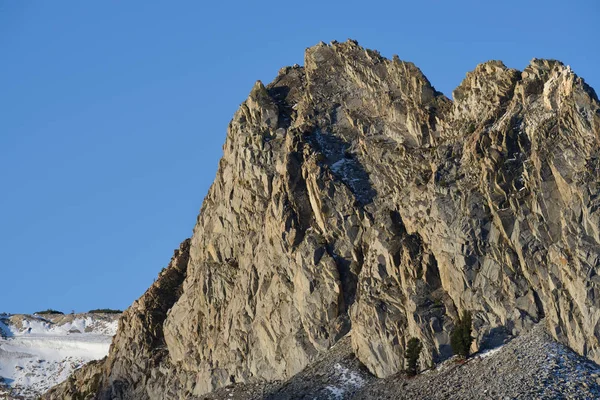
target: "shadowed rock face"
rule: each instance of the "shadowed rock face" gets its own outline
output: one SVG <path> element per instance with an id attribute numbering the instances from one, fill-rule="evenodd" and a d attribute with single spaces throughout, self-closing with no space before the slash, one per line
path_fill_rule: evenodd
<path id="1" fill-rule="evenodd" d="M 534 59 L 522 73 L 494 60 L 476 67 L 454 92 L 454 103 L 437 91 L 414 64 L 385 58 L 350 41 L 331 45 L 320 44 L 305 51 L 305 67 L 285 67 L 268 87 L 258 81 L 231 121 L 217 175 L 201 209 L 191 241 L 185 243 L 151 289 L 125 313 L 99 381 L 87 394 L 101 398 L 191 398 L 231 383 L 285 379 L 297 373 L 351 330 L 351 344 L 359 360 L 376 376 L 385 377 L 402 370 L 404 347 L 410 337 L 419 337 L 424 344 L 423 365 L 449 357 L 449 334 L 460 311 L 472 310 L 477 348 L 497 340 L 498 334 L 517 335 L 544 317 L 553 334 L 578 352 L 600 362 L 599 258 L 600 253 L 599 194 L 600 103 L 592 89 L 560 62 Z M 66 398 L 63 384 L 45 397 Z"/>

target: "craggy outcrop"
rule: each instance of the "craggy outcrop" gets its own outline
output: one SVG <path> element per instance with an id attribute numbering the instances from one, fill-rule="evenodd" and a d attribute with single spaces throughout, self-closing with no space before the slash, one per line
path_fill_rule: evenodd
<path id="1" fill-rule="evenodd" d="M 148 290 L 124 312 L 119 321 L 119 327 L 111 345 L 109 355 L 101 361 L 95 361 L 87 364 L 69 377 L 67 381 L 55 387 L 45 394 L 44 398 L 59 400 L 133 398 L 160 398 L 167 389 L 161 385 L 168 380 L 168 353 L 164 340 L 163 325 L 168 312 L 180 296 L 183 282 L 186 276 L 189 257 L 190 239 L 186 239 L 175 252 L 168 267 L 161 271 L 158 278 Z M 181 390 L 175 385 L 171 390 Z"/>
<path id="2" fill-rule="evenodd" d="M 167 280 L 163 274 L 151 289 L 125 313 L 105 366 L 98 398 L 191 398 L 232 383 L 285 379 L 296 374 L 349 332 L 356 357 L 376 376 L 387 377 L 402 369 L 405 343 L 413 336 L 424 342 L 423 365 L 449 357 L 449 334 L 460 311 L 472 310 L 476 337 L 474 347 L 485 346 L 503 335 L 517 335 L 544 318 L 554 335 L 579 353 L 600 362 L 599 193 L 600 105 L 594 91 L 561 62 L 535 59 L 522 73 L 494 60 L 477 66 L 454 92 L 454 103 L 437 91 L 415 65 L 397 59 L 389 60 L 350 41 L 343 43 L 321 44 L 306 50 L 304 67 L 285 67 L 269 86 L 258 82 L 231 121 L 217 175 L 200 211 L 187 256 L 177 256 L 164 274 L 177 270 L 168 291 L 155 288 Z"/>

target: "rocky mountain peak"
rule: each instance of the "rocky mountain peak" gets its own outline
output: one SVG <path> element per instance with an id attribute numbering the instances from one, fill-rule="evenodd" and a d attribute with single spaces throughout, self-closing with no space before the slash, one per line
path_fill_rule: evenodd
<path id="1" fill-rule="evenodd" d="M 457 119 L 465 119 L 477 124 L 489 122 L 488 121 L 498 117 L 498 113 L 502 112 L 512 98 L 515 87 L 521 79 L 521 73 L 514 69 L 509 69 L 500 61 L 489 61 L 477 66 L 474 71 L 469 72 L 458 88 L 453 91 L 454 105 L 454 113 Z"/>
<path id="2" fill-rule="evenodd" d="M 600 310 L 597 305 L 600 238 L 598 229 L 600 104 L 593 91 L 567 67 L 555 61 L 534 60 L 522 73 L 494 60 L 477 66 L 454 92 L 454 102 L 437 92 L 418 68 L 395 57 L 391 61 L 350 41 L 343 43 L 319 44 L 306 50 L 304 67 L 285 67 L 271 84 L 257 83 L 231 121 L 217 175 L 205 199 L 192 236 L 150 290 L 124 314 L 107 362 L 82 370 L 69 387 L 57 387 L 47 398 L 86 392 L 99 398 L 191 398 L 231 384 L 288 379 L 295 375 L 346 336 L 357 359 L 376 377 L 390 377 L 404 368 L 404 349 L 411 336 L 424 343 L 422 366 L 451 357 L 449 336 L 461 311 L 472 311 L 476 350 L 521 334 L 544 319 L 553 335 L 579 353 L 599 362 Z M 82 384 L 93 374 L 95 385 Z"/>

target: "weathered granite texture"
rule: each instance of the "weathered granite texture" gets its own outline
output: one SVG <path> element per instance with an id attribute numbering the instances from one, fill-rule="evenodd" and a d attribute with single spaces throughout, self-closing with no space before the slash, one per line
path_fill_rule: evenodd
<path id="1" fill-rule="evenodd" d="M 449 334 L 461 310 L 473 311 L 476 348 L 505 335 L 517 335 L 544 317 L 553 334 L 579 353 L 600 362 L 600 260 L 599 187 L 600 105 L 594 91 L 561 62 L 534 59 L 522 73 L 493 60 L 476 67 L 453 93 L 454 102 L 437 92 L 417 67 L 397 59 L 389 60 L 350 41 L 307 48 L 304 67 L 285 67 L 268 87 L 258 81 L 231 121 L 217 175 L 200 211 L 191 242 L 186 242 L 153 287 L 125 313 L 98 385 L 83 385 L 81 390 L 97 398 L 191 398 L 232 383 L 287 379 L 303 369 L 350 331 L 355 355 L 377 377 L 387 377 L 404 368 L 403 348 L 410 337 L 419 337 L 424 344 L 423 366 L 450 356 Z M 46 398 L 64 398 L 65 384 L 49 393 Z"/>

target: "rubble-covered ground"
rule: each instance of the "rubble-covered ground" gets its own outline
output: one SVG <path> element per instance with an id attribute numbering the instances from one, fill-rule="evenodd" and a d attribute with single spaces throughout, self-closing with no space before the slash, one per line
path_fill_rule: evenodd
<path id="1" fill-rule="evenodd" d="M 543 329 L 543 324 L 539 324 L 528 334 L 518 337 L 502 347 L 497 351 L 477 355 L 463 364 L 450 360 L 439 366 L 434 370 L 425 372 L 412 379 L 397 376 L 375 382 L 361 392 L 357 399 L 594 399 L 600 398 L 600 366 L 578 355 L 565 346 L 554 341 Z"/>
<path id="2" fill-rule="evenodd" d="M 284 383 L 231 385 L 201 398 L 213 400 L 220 399 L 246 400 L 320 399 L 328 400 L 357 399 L 523 399 L 600 399 L 600 366 L 578 355 L 565 346 L 553 340 L 546 332 L 542 324 L 538 324 L 530 333 L 516 338 L 502 346 L 476 354 L 465 363 L 452 358 L 430 370 L 423 371 L 413 379 L 400 374 L 384 379 L 375 379 L 353 355 L 348 337 L 341 341 L 317 362 Z"/>

